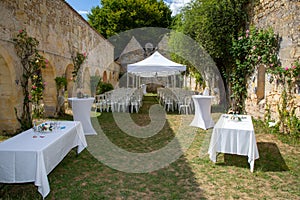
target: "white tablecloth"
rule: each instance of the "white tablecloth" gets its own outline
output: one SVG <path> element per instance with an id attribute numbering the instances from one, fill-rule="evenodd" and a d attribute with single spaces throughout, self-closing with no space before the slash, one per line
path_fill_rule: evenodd
<path id="1" fill-rule="evenodd" d="M 194 102 L 195 108 L 195 115 L 193 120 L 190 125 L 191 126 L 193 126 L 201 128 L 205 130 L 214 126 L 214 121 L 212 120 L 211 113 L 211 103 L 213 96 L 194 95 L 193 94 L 192 98 Z"/>
<path id="2" fill-rule="evenodd" d="M 238 115 L 243 121 L 234 121 L 229 118 L 233 115 L 222 114 L 215 126 L 211 138 L 209 149 L 208 151 L 210 159 L 214 162 L 216 162 L 217 152 L 224 153 L 234 154 L 248 156 L 248 162 L 250 165 L 250 169 L 252 173 L 254 169 L 254 161 L 259 158 L 259 155 L 256 142 L 256 139 L 252 122 L 251 116 L 245 115 Z"/>
<path id="3" fill-rule="evenodd" d="M 81 121 L 85 135 L 95 135 L 97 134 L 93 127 L 91 122 L 90 115 L 91 108 L 95 99 L 96 98 L 91 97 L 89 98 L 68 98 L 72 106 L 72 109 L 74 121 Z"/>
<path id="4" fill-rule="evenodd" d="M 44 133 L 44 138 L 39 137 L 40 133 L 35 133 L 32 128 L 0 143 L 0 183 L 17 183 L 34 182 L 42 196 L 46 197 L 50 191 L 50 188 L 47 176 L 63 159 L 72 148 L 78 146 L 77 151 L 79 154 L 87 145 L 81 123 L 72 121 L 68 122 L 61 122 L 62 129 L 48 133 Z M 39 136 L 35 138 L 32 136 Z"/>

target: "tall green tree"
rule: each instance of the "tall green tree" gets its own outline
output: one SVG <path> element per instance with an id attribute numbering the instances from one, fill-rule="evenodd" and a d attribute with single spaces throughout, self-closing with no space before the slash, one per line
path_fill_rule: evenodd
<path id="1" fill-rule="evenodd" d="M 100 2 L 101 6 L 92 7 L 91 14 L 88 14 L 88 21 L 92 27 L 99 31 L 105 38 L 107 38 L 121 32 L 132 29 L 136 28 L 147 27 L 159 27 L 168 28 L 172 23 L 172 12 L 168 6 L 161 0 L 101 0 Z"/>
<path id="2" fill-rule="evenodd" d="M 232 38 L 237 38 L 241 29 L 245 29 L 247 25 L 247 16 L 246 7 L 249 0 L 194 0 L 183 9 L 180 15 L 176 16 L 176 19 L 174 20 L 173 29 L 182 32 L 197 41 L 210 55 L 212 57 L 223 76 L 223 79 L 226 86 L 227 79 L 227 75 L 231 73 L 233 66 L 233 60 L 230 51 L 232 44 Z"/>

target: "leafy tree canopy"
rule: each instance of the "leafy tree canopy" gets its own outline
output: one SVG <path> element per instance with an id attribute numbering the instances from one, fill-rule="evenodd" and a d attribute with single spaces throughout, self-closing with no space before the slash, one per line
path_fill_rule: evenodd
<path id="1" fill-rule="evenodd" d="M 93 7 L 90 14 L 88 14 L 88 21 L 92 27 L 99 31 L 105 38 L 107 38 L 121 32 L 132 29 L 136 28 L 147 27 L 159 27 L 168 28 L 172 22 L 171 11 L 169 7 L 161 0 L 101 0 L 100 2 L 101 6 Z"/>
<path id="2" fill-rule="evenodd" d="M 247 16 L 245 11 L 248 0 L 195 0 L 183 9 L 180 15 L 176 16 L 173 28 L 189 36 L 201 44 L 214 60 L 221 71 L 224 72 L 226 67 L 227 74 L 231 67 L 230 60 L 230 48 L 232 44 L 232 38 L 236 38 L 239 31 L 246 27 Z"/>

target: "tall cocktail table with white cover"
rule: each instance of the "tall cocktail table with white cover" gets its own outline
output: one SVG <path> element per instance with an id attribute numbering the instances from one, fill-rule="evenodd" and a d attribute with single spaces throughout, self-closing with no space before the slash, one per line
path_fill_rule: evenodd
<path id="1" fill-rule="evenodd" d="M 211 116 L 211 102 L 213 97 L 214 99 L 214 96 L 195 95 L 192 95 L 192 98 L 194 102 L 195 108 L 195 115 L 193 120 L 190 125 L 191 126 L 193 126 L 201 128 L 205 130 L 214 126 L 214 122 Z"/>
<path id="2" fill-rule="evenodd" d="M 212 134 L 208 151 L 210 159 L 215 163 L 217 159 L 217 152 L 224 153 L 234 154 L 248 156 L 248 162 L 250 165 L 250 169 L 252 173 L 254 169 L 254 161 L 259 158 L 258 147 L 257 149 L 256 139 L 252 122 L 251 116 L 247 115 L 237 115 L 240 117 L 241 121 L 232 120 L 231 117 L 233 115 L 223 114 L 218 121 L 215 126 Z"/>
<path id="3" fill-rule="evenodd" d="M 72 109 L 74 121 L 81 121 L 85 135 L 95 135 L 97 134 L 92 125 L 90 117 L 91 112 L 91 108 L 95 99 L 96 98 L 91 97 L 87 98 L 76 98 L 72 97 L 74 98 L 68 98 L 72 106 Z"/>
<path id="4" fill-rule="evenodd" d="M 34 182 L 43 198 L 49 194 L 50 188 L 47 176 L 63 159 L 72 148 L 78 146 L 77 151 L 78 155 L 84 148 L 88 146 L 83 131 L 81 123 L 73 121 L 61 122 L 61 126 L 65 128 L 48 133 L 44 133 L 44 137 L 33 137 L 40 134 L 30 129 L 0 143 L 0 183 L 19 183 Z"/>

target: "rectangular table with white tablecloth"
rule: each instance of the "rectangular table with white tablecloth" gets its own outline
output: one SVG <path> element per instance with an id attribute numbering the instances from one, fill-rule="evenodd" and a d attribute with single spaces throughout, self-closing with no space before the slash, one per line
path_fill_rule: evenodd
<path id="1" fill-rule="evenodd" d="M 0 183 L 20 183 L 33 182 L 38 188 L 38 190 L 43 197 L 45 197 L 50 193 L 50 188 L 47 175 L 59 164 L 72 148 L 78 146 L 77 153 L 80 153 L 83 149 L 87 147 L 87 144 L 81 123 L 76 121 L 62 121 L 60 126 L 61 127 L 51 132 L 45 133 L 34 132 L 32 128 L 0 143 Z"/>
<path id="2" fill-rule="evenodd" d="M 218 121 L 214 127 L 210 142 L 208 153 L 210 158 L 214 162 L 216 162 L 217 156 L 217 152 L 221 153 L 225 153 L 241 155 L 248 156 L 248 162 L 250 165 L 250 169 L 252 173 L 254 169 L 254 161 L 259 158 L 259 155 L 253 126 L 251 116 L 247 115 L 240 115 L 233 117 L 233 115 L 223 114 Z"/>

